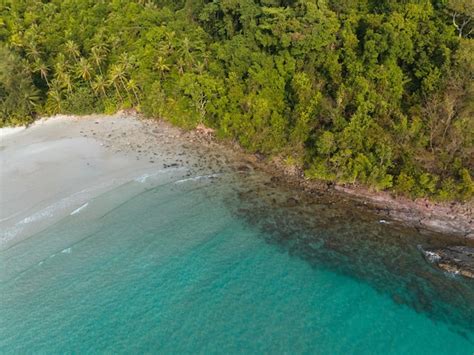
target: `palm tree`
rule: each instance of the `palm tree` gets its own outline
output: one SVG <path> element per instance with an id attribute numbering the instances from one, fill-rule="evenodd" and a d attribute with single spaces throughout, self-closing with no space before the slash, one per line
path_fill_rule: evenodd
<path id="1" fill-rule="evenodd" d="M 107 80 L 102 76 L 104 75 L 97 75 L 91 85 L 93 90 L 96 95 L 102 95 L 106 97 L 107 97 L 106 91 L 108 86 Z"/>
<path id="2" fill-rule="evenodd" d="M 172 54 L 175 50 L 174 46 L 175 38 L 175 32 L 173 31 L 171 32 L 167 32 L 165 33 L 166 39 L 161 44 L 159 48 L 159 52 L 164 56 L 168 56 Z"/>
<path id="3" fill-rule="evenodd" d="M 124 82 L 126 78 L 126 72 L 125 68 L 123 64 L 113 64 L 110 68 L 108 76 L 110 81 L 114 86 L 118 95 L 119 95 L 120 99 L 123 100 L 122 96 L 120 93 L 120 83 L 126 90 L 128 94 L 128 89 L 125 87 Z"/>
<path id="4" fill-rule="evenodd" d="M 184 58 L 178 58 L 177 62 L 178 72 L 181 75 L 183 75 L 185 70 L 186 64 L 184 60 L 182 59 Z"/>
<path id="5" fill-rule="evenodd" d="M 21 93 L 23 101 L 26 105 L 29 114 L 33 114 L 34 113 L 34 109 L 37 105 L 40 99 L 39 92 L 33 85 L 23 85 L 25 86 L 21 86 Z"/>
<path id="6" fill-rule="evenodd" d="M 140 104 L 140 102 L 138 94 L 139 88 L 137 84 L 134 79 L 130 79 L 127 83 L 127 88 L 132 91 L 135 97 L 137 103 Z"/>
<path id="7" fill-rule="evenodd" d="M 54 91 L 54 90 L 59 92 L 63 89 L 63 85 L 61 81 L 57 78 L 54 78 L 50 83 L 50 91 Z"/>
<path id="8" fill-rule="evenodd" d="M 35 61 L 40 59 L 41 57 L 41 52 L 37 47 L 36 43 L 35 43 L 32 41 L 27 44 L 25 49 L 26 55 L 27 58 L 31 61 Z"/>
<path id="9" fill-rule="evenodd" d="M 73 88 L 72 81 L 70 76 L 68 73 L 64 73 L 62 77 L 61 78 L 61 83 L 62 87 L 66 89 L 68 92 L 72 92 Z"/>
<path id="10" fill-rule="evenodd" d="M 38 24 L 34 23 L 30 25 L 28 29 L 28 33 L 31 39 L 32 38 L 37 38 L 39 36 L 40 32 L 40 30 Z"/>
<path id="11" fill-rule="evenodd" d="M 49 72 L 49 69 L 46 64 L 39 59 L 37 59 L 32 65 L 32 69 L 33 73 L 40 73 L 41 78 L 46 81 L 47 85 L 49 86 L 48 76 Z"/>
<path id="12" fill-rule="evenodd" d="M 124 52 L 119 56 L 118 63 L 122 65 L 123 65 L 124 68 L 127 73 L 132 67 L 133 65 L 133 59 L 135 59 L 126 52 Z"/>
<path id="13" fill-rule="evenodd" d="M 54 78 L 54 82 L 56 86 L 62 88 L 60 89 L 65 89 L 69 92 L 71 92 L 73 88 L 72 81 L 71 77 L 68 71 L 69 71 L 68 65 L 66 64 L 66 60 L 63 54 L 61 52 L 57 57 L 54 65 L 55 73 Z"/>
<path id="14" fill-rule="evenodd" d="M 148 0 L 145 4 L 145 8 L 151 10 L 157 10 L 159 8 L 158 5 L 157 5 L 152 1 Z"/>
<path id="15" fill-rule="evenodd" d="M 211 52 L 205 51 L 202 53 L 202 57 L 204 65 L 207 67 L 211 58 L 210 53 Z"/>
<path id="16" fill-rule="evenodd" d="M 135 63 L 135 59 L 134 57 L 129 55 L 129 54 L 125 52 L 120 55 L 118 63 L 122 66 L 122 69 L 124 73 L 123 75 L 119 76 L 119 79 L 123 87 L 127 93 L 128 94 L 129 93 L 128 88 L 126 83 L 127 77 L 130 72 L 130 70 L 134 67 Z"/>
<path id="17" fill-rule="evenodd" d="M 68 69 L 66 64 L 64 55 L 61 52 L 57 57 L 55 61 L 54 68 L 54 72 L 55 72 L 54 76 L 59 82 L 63 82 L 64 81 L 64 77 Z"/>
<path id="18" fill-rule="evenodd" d="M 76 70 L 76 74 L 78 78 L 82 78 L 85 82 L 90 82 L 91 78 L 91 74 L 92 68 L 89 62 L 86 58 L 80 58 L 79 62 L 77 63 Z"/>
<path id="19" fill-rule="evenodd" d="M 80 55 L 79 47 L 77 45 L 73 40 L 68 40 L 65 44 L 65 52 L 68 53 L 77 63 L 77 59 Z"/>
<path id="20" fill-rule="evenodd" d="M 195 68 L 197 72 L 197 73 L 202 74 L 205 70 L 205 64 L 202 62 L 198 62 L 195 66 Z"/>
<path id="21" fill-rule="evenodd" d="M 102 75 L 101 65 L 104 61 L 106 57 L 106 55 L 108 51 L 106 47 L 101 45 L 97 45 L 92 47 L 91 52 L 91 57 L 93 61 L 99 70 L 100 74 Z"/>
<path id="22" fill-rule="evenodd" d="M 164 73 L 170 70 L 170 67 L 166 64 L 165 59 L 161 56 L 159 56 L 156 63 L 155 64 L 155 68 L 159 71 L 160 75 L 160 77 L 163 77 Z"/>
<path id="23" fill-rule="evenodd" d="M 191 54 L 192 48 L 191 43 L 188 37 L 185 37 L 181 43 L 180 46 L 179 53 L 184 60 L 187 64 L 188 65 L 193 63 L 194 62 L 193 58 Z"/>
<path id="24" fill-rule="evenodd" d="M 46 103 L 46 108 L 49 113 L 52 114 L 58 113 L 62 111 L 62 107 L 61 103 L 62 103 L 61 93 L 59 89 L 55 88 L 48 90 L 48 97 Z"/>

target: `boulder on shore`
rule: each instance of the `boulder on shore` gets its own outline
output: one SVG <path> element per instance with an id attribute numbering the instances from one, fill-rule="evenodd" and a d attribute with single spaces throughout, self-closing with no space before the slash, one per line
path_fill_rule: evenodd
<path id="1" fill-rule="evenodd" d="M 474 279 L 474 247 L 458 246 L 449 246 L 451 247 L 423 250 L 424 255 L 427 260 L 435 265 L 442 270 L 469 278 Z"/>

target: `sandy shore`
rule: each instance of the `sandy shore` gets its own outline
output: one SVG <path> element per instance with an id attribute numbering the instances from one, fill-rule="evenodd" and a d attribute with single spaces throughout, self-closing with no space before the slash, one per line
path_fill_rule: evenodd
<path id="1" fill-rule="evenodd" d="M 358 201 L 379 214 L 381 219 L 398 221 L 418 229 L 465 237 L 474 238 L 473 203 L 436 205 L 427 201 L 413 201 L 393 197 L 386 193 L 377 193 L 351 187 L 330 186 L 306 180 L 295 170 L 290 171 L 275 160 L 269 161 L 257 156 L 246 154 L 235 145 L 215 142 L 207 129 L 185 132 L 162 121 L 142 120 L 131 114 L 119 113 L 112 116 L 95 115 L 82 117 L 60 116 L 40 120 L 28 128 L 3 129 L 0 133 L 0 249 L 5 248 L 43 229 L 67 215 L 77 213 L 94 197 L 132 180 L 142 180 L 166 168 L 181 168 L 189 176 L 196 176 L 203 167 L 212 171 L 228 168 L 238 171 L 249 166 L 266 172 L 283 184 L 311 193 L 315 191 L 344 196 Z"/>
<path id="2" fill-rule="evenodd" d="M 3 249 L 47 227 L 65 216 L 79 212 L 93 198 L 127 182 L 132 180 L 143 181 L 165 168 L 183 161 L 184 140 L 175 138 L 181 135 L 181 131 L 164 123 L 154 123 L 154 128 L 145 127 L 148 123 L 138 120 L 134 116 L 117 114 L 113 116 L 91 116 L 83 117 L 59 116 L 40 120 L 28 128 L 2 129 L 0 137 L 0 249 Z M 192 165 L 190 160 L 192 154 L 187 154 L 187 164 Z"/>

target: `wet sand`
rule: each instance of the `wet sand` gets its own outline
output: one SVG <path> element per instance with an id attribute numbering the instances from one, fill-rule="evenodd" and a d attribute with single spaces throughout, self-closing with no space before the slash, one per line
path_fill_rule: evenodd
<path id="1" fill-rule="evenodd" d="M 128 181 L 152 174 L 159 170 L 182 162 L 183 148 L 182 140 L 175 138 L 182 133 L 177 129 L 163 123 L 154 123 L 155 128 L 151 130 L 146 129 L 146 124 L 129 115 L 118 114 L 113 116 L 90 116 L 84 117 L 58 116 L 38 121 L 27 129 L 7 129 L 2 131 L 0 155 L 1 172 L 0 195 L 0 248 L 2 249 L 43 229 L 65 216 L 78 210 L 91 199 Z"/>

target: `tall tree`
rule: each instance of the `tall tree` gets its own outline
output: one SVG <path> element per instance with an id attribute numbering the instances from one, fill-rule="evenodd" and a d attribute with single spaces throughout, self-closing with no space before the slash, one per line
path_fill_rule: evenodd
<path id="1" fill-rule="evenodd" d="M 76 73 L 77 77 L 82 79 L 87 82 L 90 83 L 92 74 L 92 67 L 89 62 L 86 58 L 80 58 L 76 66 Z"/>
<path id="2" fill-rule="evenodd" d="M 448 0 L 448 7 L 450 14 L 452 18 L 452 22 L 458 33 L 458 37 L 470 38 L 474 33 L 474 1 L 470 0 Z"/>
<path id="3" fill-rule="evenodd" d="M 73 58 L 73 60 L 77 62 L 79 57 L 80 57 L 80 53 L 78 45 L 72 40 L 68 40 L 65 44 L 65 53 L 69 55 L 69 56 Z"/>

